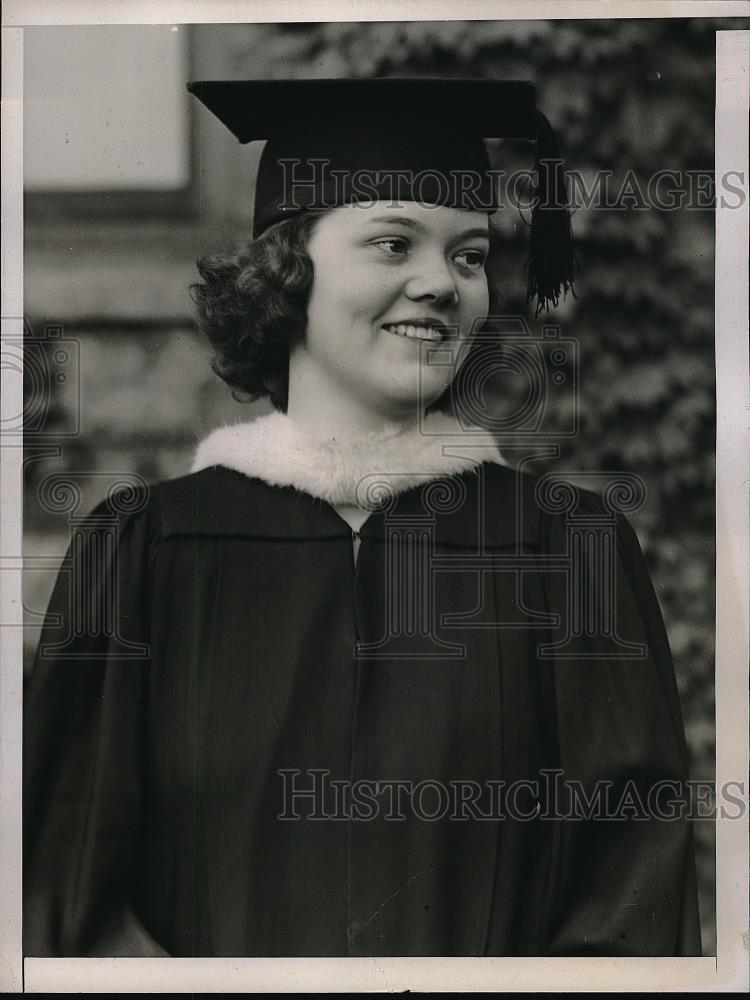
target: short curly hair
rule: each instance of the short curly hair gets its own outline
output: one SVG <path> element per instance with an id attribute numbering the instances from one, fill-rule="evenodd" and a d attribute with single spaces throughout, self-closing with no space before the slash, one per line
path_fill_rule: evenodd
<path id="1" fill-rule="evenodd" d="M 307 323 L 307 309 L 314 276 L 313 264 L 307 251 L 308 240 L 322 212 L 309 211 L 275 224 L 258 237 L 243 243 L 236 254 L 212 255 L 199 259 L 197 266 L 201 280 L 190 286 L 199 328 L 214 350 L 212 369 L 233 389 L 233 396 L 240 401 L 254 401 L 268 396 L 275 409 L 286 412 L 288 400 L 288 373 L 290 348 L 304 337 Z M 454 382 L 429 410 L 446 410 L 453 406 L 457 387 Z M 499 299 L 490 287 L 490 314 Z"/>
<path id="2" fill-rule="evenodd" d="M 190 287 L 197 310 L 198 326 L 214 350 L 213 369 L 232 389 L 236 399 L 254 400 L 269 396 L 275 409 L 286 411 L 288 394 L 288 370 L 290 347 L 304 336 L 307 320 L 307 307 L 313 280 L 313 264 L 307 252 L 307 241 L 320 213 L 304 213 L 271 227 L 258 237 L 245 242 L 236 254 L 206 256 L 196 264 L 201 280 Z"/>

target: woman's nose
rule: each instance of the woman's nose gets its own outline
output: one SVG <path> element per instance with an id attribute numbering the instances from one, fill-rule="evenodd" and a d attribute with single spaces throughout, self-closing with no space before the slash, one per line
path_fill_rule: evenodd
<path id="1" fill-rule="evenodd" d="M 455 304 L 458 300 L 458 292 L 455 277 L 448 262 L 441 256 L 436 256 L 421 261 L 407 283 L 405 290 L 408 297 L 415 301 L 421 300 L 443 305 Z"/>

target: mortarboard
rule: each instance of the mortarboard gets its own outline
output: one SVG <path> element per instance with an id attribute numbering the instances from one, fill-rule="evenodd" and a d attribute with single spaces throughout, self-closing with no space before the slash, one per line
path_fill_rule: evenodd
<path id="1" fill-rule="evenodd" d="M 484 138 L 517 138 L 535 141 L 537 182 L 532 206 L 527 300 L 537 299 L 537 311 L 558 303 L 560 294 L 573 289 L 574 257 L 564 171 L 556 138 L 548 121 L 536 108 L 534 86 L 528 82 L 475 79 L 381 79 L 195 81 L 187 89 L 227 126 L 241 143 L 267 139 L 259 164 L 256 183 L 253 234 L 255 238 L 272 225 L 299 212 L 380 198 L 414 201 L 492 212 L 499 206 Z"/>

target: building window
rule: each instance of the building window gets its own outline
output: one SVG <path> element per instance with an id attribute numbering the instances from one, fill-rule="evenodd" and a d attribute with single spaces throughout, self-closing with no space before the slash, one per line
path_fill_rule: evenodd
<path id="1" fill-rule="evenodd" d="M 27 202 L 32 213 L 51 201 L 57 210 L 116 211 L 120 208 L 150 210 L 188 208 L 191 183 L 191 140 L 185 84 L 190 74 L 189 26 L 166 25 L 33 27 L 24 31 L 24 167 Z"/>

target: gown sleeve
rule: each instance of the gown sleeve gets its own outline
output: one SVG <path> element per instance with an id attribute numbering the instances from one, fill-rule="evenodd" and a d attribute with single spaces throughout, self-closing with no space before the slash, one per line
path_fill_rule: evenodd
<path id="1" fill-rule="evenodd" d="M 72 527 L 71 541 L 51 597 L 33 669 L 24 695 L 24 954 L 37 956 L 166 955 L 138 918 L 135 891 L 143 833 L 145 702 L 149 662 L 149 569 L 157 541 L 153 513 L 148 510 L 145 496 L 116 497 L 100 503 L 85 520 Z"/>
<path id="2" fill-rule="evenodd" d="M 550 938 L 550 955 L 688 956 L 701 954 L 693 834 L 685 807 L 688 758 L 673 664 L 662 616 L 636 535 L 624 514 L 609 515 L 600 498 L 586 493 L 582 500 L 583 516 L 613 524 L 611 562 L 602 546 L 577 571 L 576 582 L 566 584 L 557 572 L 555 606 L 564 608 L 562 632 L 580 634 L 553 650 L 559 757 L 563 777 L 596 803 L 597 788 L 603 795 L 602 813 L 588 818 L 579 798 L 572 811 L 576 817 L 558 824 L 555 878 L 557 908 Z M 603 597 L 593 620 L 607 623 L 609 638 L 581 635 L 581 603 Z M 552 549 L 563 552 L 570 543 L 570 529 L 557 523 Z M 606 578 L 610 566 L 612 586 L 592 579 L 595 572 Z M 564 808 L 571 810 L 572 799 L 567 795 Z M 580 603 L 570 600 L 577 587 Z"/>

